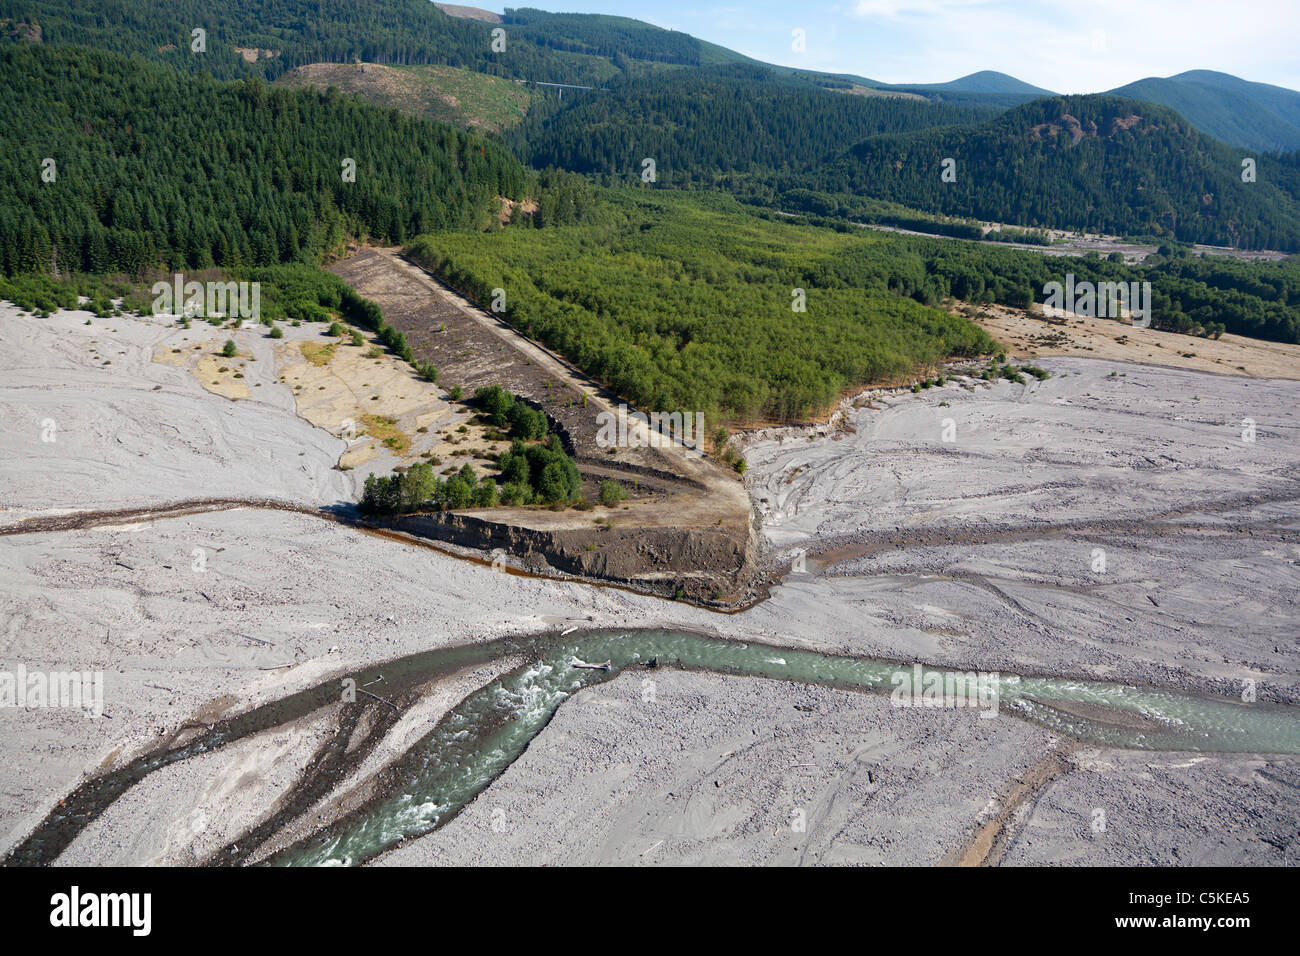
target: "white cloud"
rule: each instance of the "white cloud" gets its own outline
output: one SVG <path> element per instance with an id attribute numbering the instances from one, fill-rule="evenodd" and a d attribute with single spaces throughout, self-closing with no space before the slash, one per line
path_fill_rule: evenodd
<path id="1" fill-rule="evenodd" d="M 918 16 L 931 16 L 940 15 L 955 7 L 974 6 L 988 3 L 992 0 L 857 0 L 853 10 L 854 15 L 862 17 L 882 17 L 896 19 L 905 15 Z"/>
<path id="2" fill-rule="evenodd" d="M 853 17 L 879 17 L 863 55 L 870 58 L 855 71 L 893 82 L 938 82 L 983 69 L 1003 70 L 1034 84 L 1064 92 L 1093 92 L 1112 88 L 1150 75 L 1162 76 L 1198 68 L 1234 73 L 1245 78 L 1294 87 L 1300 86 L 1300 58 L 1295 56 L 1294 39 L 1300 32 L 1295 0 L 1257 0 L 1249 6 L 1231 6 L 1215 0 L 1147 0 L 1093 0 L 1086 4 L 1054 0 L 1031 3 L 996 0 L 857 0 Z M 1093 50 L 1093 33 L 1104 31 L 1104 51 Z"/>

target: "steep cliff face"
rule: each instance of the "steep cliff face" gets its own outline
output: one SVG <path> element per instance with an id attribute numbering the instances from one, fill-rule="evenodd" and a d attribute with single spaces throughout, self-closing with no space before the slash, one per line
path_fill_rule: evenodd
<path id="1" fill-rule="evenodd" d="M 751 528 L 744 532 L 722 527 L 654 527 L 625 529 L 537 530 L 484 519 L 475 515 L 448 512 L 399 516 L 387 522 L 395 530 L 485 551 L 501 549 L 529 570 L 559 572 L 570 575 L 621 584 L 661 596 L 684 596 L 704 604 L 740 604 L 751 598 L 757 572 L 757 544 Z"/>

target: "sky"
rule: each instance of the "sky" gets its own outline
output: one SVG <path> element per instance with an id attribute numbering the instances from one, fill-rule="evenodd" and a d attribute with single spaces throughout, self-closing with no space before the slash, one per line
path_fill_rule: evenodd
<path id="1" fill-rule="evenodd" d="M 851 73 L 887 83 L 939 83 L 982 70 L 997 70 L 1059 93 L 1097 93 L 1149 76 L 1167 76 L 1193 69 L 1215 70 L 1300 91 L 1300 0 L 798 0 L 750 0 L 695 3 L 685 0 L 520 0 L 509 5 L 561 12 L 602 13 L 626 16 L 687 33 L 767 62 L 833 73 Z M 804 50 L 795 50 L 794 30 L 804 30 Z M 482 8 L 502 12 L 503 4 L 479 3 Z"/>

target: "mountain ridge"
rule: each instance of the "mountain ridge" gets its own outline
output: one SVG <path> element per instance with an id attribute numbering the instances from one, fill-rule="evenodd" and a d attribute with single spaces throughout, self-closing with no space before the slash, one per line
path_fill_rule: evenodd
<path id="1" fill-rule="evenodd" d="M 1005 222 L 1021 226 L 1083 229 L 1122 235 L 1167 236 L 1181 241 L 1288 251 L 1300 251 L 1300 155 L 1258 158 L 1256 181 L 1242 180 L 1241 155 L 1166 107 L 1104 93 L 1035 99 L 983 123 L 870 137 L 824 166 L 789 182 L 819 192 L 863 195 L 945 215 Z"/>
<path id="2" fill-rule="evenodd" d="M 1112 94 L 1155 103 L 1173 109 L 1202 131 L 1232 146 L 1261 151 L 1290 151 L 1300 149 L 1300 93 L 1283 87 L 1246 80 L 1229 74 L 1206 70 L 1192 70 L 1169 77 L 1149 77 L 1108 91 Z"/>

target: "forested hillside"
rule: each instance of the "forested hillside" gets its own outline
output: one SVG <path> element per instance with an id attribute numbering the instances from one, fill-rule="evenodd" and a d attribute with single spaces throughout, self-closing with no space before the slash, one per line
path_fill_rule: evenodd
<path id="1" fill-rule="evenodd" d="M 446 126 L 405 117 L 332 94 L 269 88 L 260 78 L 224 84 L 133 61 L 117 55 L 77 48 L 13 46 L 0 49 L 0 126 L 8 147 L 0 156 L 0 267 L 7 273 L 57 270 L 139 273 L 161 263 L 168 268 L 253 265 L 314 260 L 348 233 L 366 234 L 396 243 L 428 230 L 489 224 L 500 196 L 522 198 L 529 175 L 500 145 Z M 344 181 L 344 159 L 355 160 L 355 182 Z M 53 160 L 53 182 L 44 174 L 46 158 Z"/>
<path id="2" fill-rule="evenodd" d="M 674 73 L 669 76 L 630 81 L 601 94 L 586 95 L 561 111 L 537 110 L 507 137 L 507 142 L 536 167 L 554 166 L 625 181 L 641 179 L 643 159 L 654 158 L 658 183 L 675 186 L 716 181 L 723 173 L 801 170 L 839 154 L 846 145 L 872 135 L 926 129 L 944 124 L 974 123 L 988 114 L 974 107 L 949 107 L 895 97 L 846 95 L 760 68 L 742 66 Z"/>
<path id="3" fill-rule="evenodd" d="M 307 63 L 364 61 L 398 65 L 445 64 L 513 78 L 583 83 L 620 72 L 607 59 L 558 50 L 526 37 L 527 31 L 539 32 L 540 27 L 509 26 L 505 51 L 492 50 L 492 24 L 449 17 L 428 0 L 224 0 L 220 4 L 199 0 L 96 0 L 91 5 L 79 0 L 0 0 L 0 21 L 40 25 L 44 43 L 81 44 L 156 60 L 187 73 L 206 71 L 224 80 L 254 75 L 270 78 Z M 204 53 L 192 52 L 192 29 L 206 30 Z M 643 30 L 672 35 L 646 24 Z"/>
<path id="4" fill-rule="evenodd" d="M 534 44 L 556 50 L 594 55 L 612 59 L 637 60 L 670 64 L 697 66 L 750 61 L 742 55 L 678 31 L 666 30 L 633 18 L 607 15 L 551 13 L 536 9 L 506 7 L 503 20 L 510 34 Z"/>
<path id="5" fill-rule="evenodd" d="M 1300 342 L 1300 267 L 1180 258 L 1175 249 L 1140 270 L 1102 261 L 1056 259 L 980 245 L 863 234 L 842 221 L 851 216 L 975 237 L 979 227 L 961 217 L 1258 247 L 1300 249 L 1300 154 L 1257 157 L 1256 182 L 1241 181 L 1241 156 L 1162 107 L 1106 96 L 1046 97 L 989 120 L 986 108 L 847 93 L 854 80 L 768 68 L 679 34 L 624 19 L 508 11 L 509 56 L 489 52 L 490 23 L 448 17 L 424 0 L 323 2 L 312 20 L 307 0 L 235 0 L 212 11 L 190 0 L 155 5 L 103 0 L 88 11 L 66 0 L 0 0 L 0 14 L 28 23 L 33 7 L 46 10 L 40 45 L 31 30 L 0 48 L 0 126 L 12 147 L 0 157 L 0 270 L 11 276 L 79 272 L 140 277 L 157 268 L 247 271 L 280 263 L 315 263 L 349 235 L 397 243 L 436 233 L 415 247 L 424 260 L 471 293 L 509 287 L 512 319 L 644 407 L 694 407 L 734 420 L 800 417 L 825 408 L 841 389 L 989 345 L 965 323 L 949 324 L 928 308 L 949 297 L 1027 306 L 1067 270 L 1082 278 L 1151 280 L 1157 326 L 1185 331 L 1229 331 Z M 497 141 L 371 106 L 334 91 L 273 89 L 258 75 L 223 83 L 206 75 L 276 74 L 296 62 L 353 58 L 398 62 L 465 62 L 468 67 L 514 77 L 540 65 L 608 88 L 559 100 L 534 90 L 526 121 Z M 716 186 L 783 211 L 842 218 L 793 224 L 719 196 L 672 196 L 673 186 Z M 514 211 L 514 226 L 495 232 L 500 197 L 537 200 Z M 1020 96 L 1002 77 L 984 77 L 970 96 Z M 209 23 L 208 55 L 192 54 L 184 40 L 192 23 Z M 809 313 L 790 311 L 794 288 L 808 291 Z M 79 38 L 143 57 L 67 45 Z M 275 51 L 248 64 L 234 47 Z M 655 160 L 655 181 L 641 182 L 646 157 Z M 947 157 L 955 159 L 955 182 L 941 177 Z M 607 191 L 592 183 L 601 180 L 639 187 Z M 510 150 L 537 166 L 558 168 L 531 174 Z M 523 88 L 503 80 L 499 99 Z M 347 159 L 355 160 L 355 182 L 343 176 Z"/>
<path id="6" fill-rule="evenodd" d="M 747 57 L 684 34 L 625 17 L 548 13 L 530 9 L 508 10 L 503 25 L 449 16 L 425 0 L 180 0 L 0 0 L 0 26 L 39 25 L 42 42 L 85 45 L 154 59 L 186 72 L 206 71 L 224 80 L 258 74 L 269 79 L 308 63 L 364 61 L 393 65 L 439 64 L 463 67 L 508 78 L 589 85 L 601 83 L 630 70 L 752 62 Z M 192 52 L 192 29 L 206 30 L 204 53 Z M 505 29 L 505 49 L 493 49 L 493 29 Z"/>
<path id="7" fill-rule="evenodd" d="M 390 65 L 443 64 L 512 79 L 598 86 L 598 92 L 533 93 L 459 85 L 484 101 L 476 110 L 443 113 L 436 105 L 462 102 L 456 74 L 381 76 L 343 84 L 374 100 L 472 125 L 507 126 L 529 100 L 529 116 L 507 133 L 510 149 L 536 169 L 551 166 L 600 176 L 607 182 L 635 182 L 652 158 L 657 186 L 721 186 L 752 198 L 794 195 L 820 197 L 795 208 L 846 206 L 848 196 L 907 207 L 928 215 L 990 219 L 1031 227 L 1078 228 L 1256 248 L 1300 249 L 1299 157 L 1257 156 L 1257 182 L 1241 183 L 1241 157 L 1167 109 L 1106 96 L 1044 98 L 990 118 L 990 107 L 1031 96 L 1035 88 L 1002 74 L 985 73 L 916 89 L 933 100 L 851 93 L 875 81 L 770 67 L 686 35 L 627 18 L 506 10 L 504 50 L 492 48 L 492 23 L 448 16 L 427 0 L 235 0 L 215 6 L 190 0 L 0 0 L 0 17 L 19 44 L 31 43 L 35 24 L 45 45 L 80 43 L 153 59 L 182 71 L 224 77 L 277 76 L 304 64 L 348 64 L 355 60 Z M 191 52 L 190 37 L 197 24 L 207 31 L 205 52 Z M 956 182 L 941 181 L 941 162 L 949 156 L 958 162 Z"/>
<path id="8" fill-rule="evenodd" d="M 1202 134 L 1171 110 L 1110 96 L 1079 96 L 1036 100 L 984 124 L 869 138 L 834 162 L 786 184 L 829 193 L 857 193 L 939 213 L 1026 225 L 1082 229 L 1127 235 L 1168 235 L 1180 240 L 1251 248 L 1300 249 L 1300 207 L 1295 190 L 1295 158 L 1256 157 L 1256 182 L 1242 182 L 1242 154 Z M 942 179 L 945 158 L 954 159 L 955 182 Z"/>

